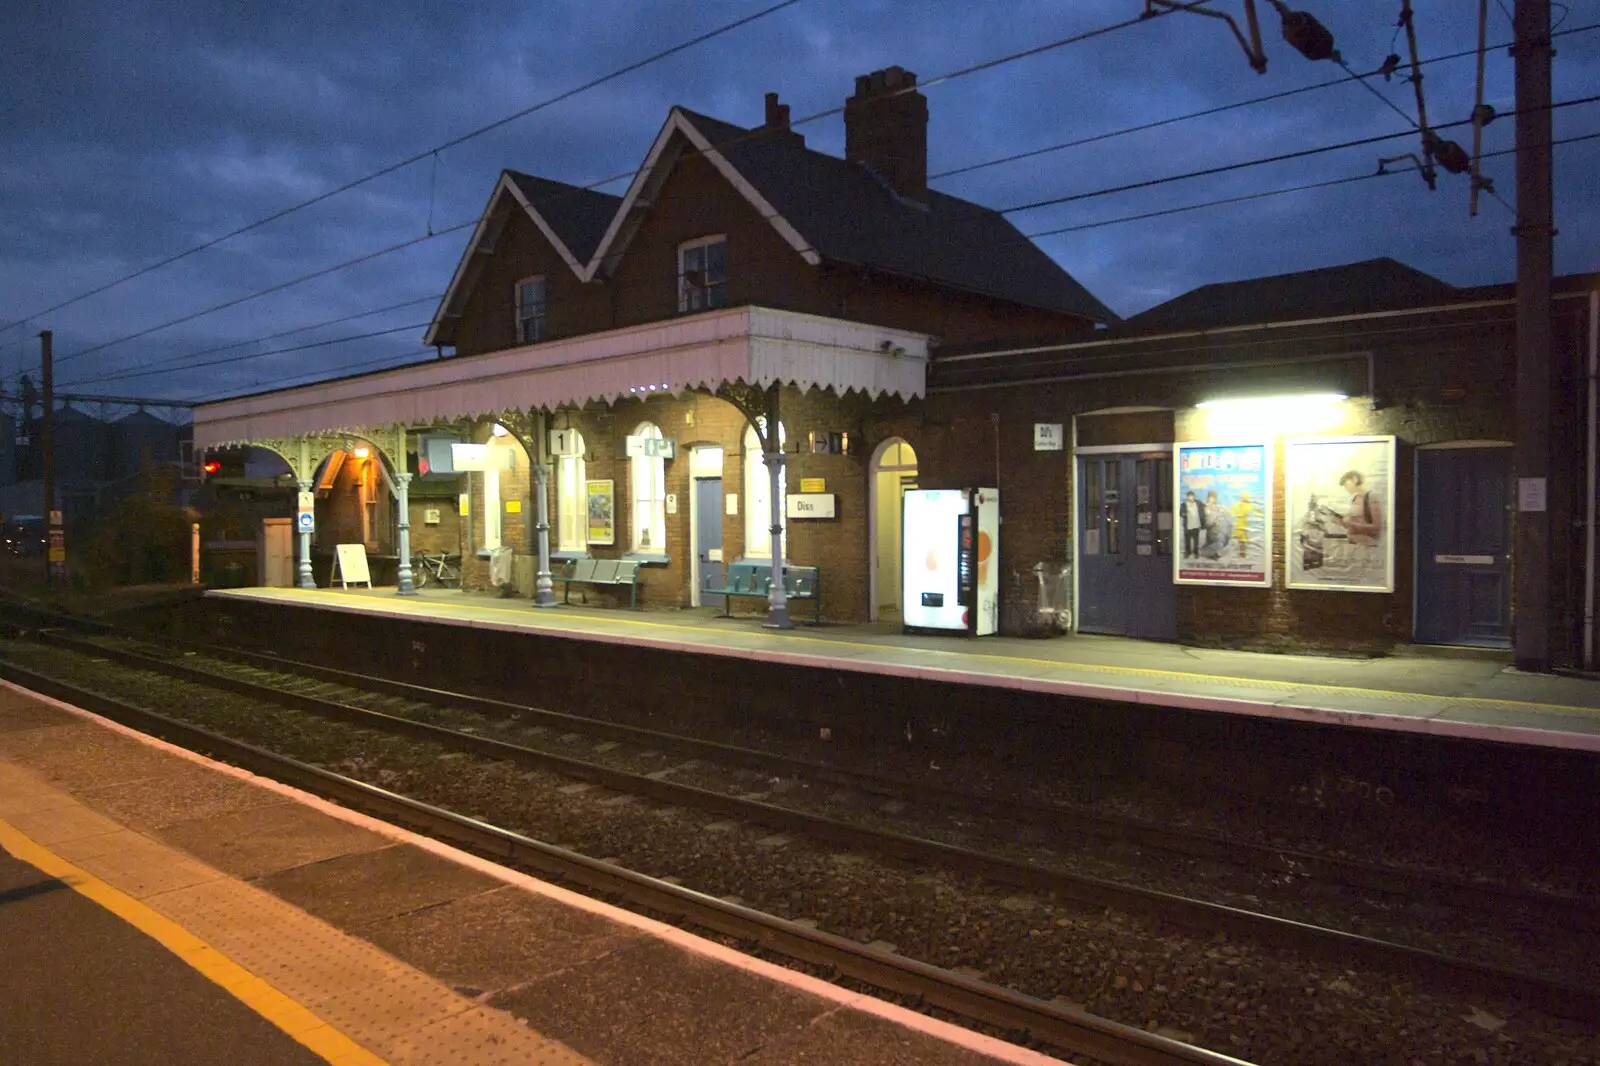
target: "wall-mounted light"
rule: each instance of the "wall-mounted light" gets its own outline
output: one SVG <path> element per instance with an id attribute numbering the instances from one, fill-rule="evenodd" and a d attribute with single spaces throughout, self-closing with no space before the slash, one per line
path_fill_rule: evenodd
<path id="1" fill-rule="evenodd" d="M 494 437 L 505 437 L 509 435 L 509 432 L 502 424 L 496 423 L 491 426 L 491 432 Z"/>
<path id="2" fill-rule="evenodd" d="M 1208 435 L 1218 438 L 1254 434 L 1278 434 L 1294 432 L 1315 432 L 1335 428 L 1344 420 L 1345 410 L 1342 405 L 1348 397 L 1344 393 L 1327 392 L 1281 395 L 1220 398 L 1197 403 L 1196 407 L 1205 413 Z"/>
<path id="3" fill-rule="evenodd" d="M 367 459 L 370 455 L 370 448 L 364 445 L 358 445 L 353 449 L 352 453 L 356 459 Z"/>

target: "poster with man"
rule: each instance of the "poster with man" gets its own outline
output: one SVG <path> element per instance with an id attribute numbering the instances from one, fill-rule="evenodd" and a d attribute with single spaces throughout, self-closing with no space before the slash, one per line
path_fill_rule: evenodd
<path id="1" fill-rule="evenodd" d="M 1286 440 L 1287 583 L 1290 588 L 1393 592 L 1394 543 L 1392 530 L 1395 441 L 1393 436 L 1351 436 Z"/>
<path id="2" fill-rule="evenodd" d="M 1180 531 L 1173 557 L 1177 583 L 1267 587 L 1271 584 L 1272 486 L 1270 445 L 1264 444 L 1228 444 L 1199 442 L 1177 444 L 1174 467 L 1176 480 L 1175 523 Z"/>

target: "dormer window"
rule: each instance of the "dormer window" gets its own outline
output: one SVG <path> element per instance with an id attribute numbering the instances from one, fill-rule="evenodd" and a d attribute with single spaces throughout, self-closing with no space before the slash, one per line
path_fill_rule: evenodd
<path id="1" fill-rule="evenodd" d="M 695 312 L 727 306 L 726 281 L 726 239 L 724 235 L 715 235 L 683 243 L 679 248 L 679 312 Z"/>
<path id="2" fill-rule="evenodd" d="M 516 286 L 516 307 L 517 343 L 529 344 L 544 340 L 547 332 L 546 319 L 546 279 L 542 276 L 521 280 Z"/>

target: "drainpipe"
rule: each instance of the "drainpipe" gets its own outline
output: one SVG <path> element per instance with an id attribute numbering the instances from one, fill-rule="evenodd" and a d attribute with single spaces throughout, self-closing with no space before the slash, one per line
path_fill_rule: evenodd
<path id="1" fill-rule="evenodd" d="M 409 486 L 412 476 L 408 471 L 396 472 L 394 487 L 399 517 L 397 536 L 398 567 L 397 576 L 397 594 L 403 596 L 416 595 L 413 572 L 411 567 L 409 501 Z M 403 463 L 405 454 L 402 447 L 400 455 Z"/>
<path id="2" fill-rule="evenodd" d="M 534 603 L 536 607 L 550 608 L 558 605 L 553 590 L 553 581 L 550 567 L 548 497 L 551 468 L 547 454 L 548 440 L 547 416 L 539 411 L 535 421 L 534 461 L 536 497 L 536 540 L 538 557 Z"/>
<path id="3" fill-rule="evenodd" d="M 782 448 L 782 435 L 779 418 L 779 385 L 773 384 L 768 395 L 764 458 L 770 478 L 770 530 L 771 572 L 769 598 L 769 614 L 764 624 L 765 628 L 792 629 L 793 624 L 789 616 L 783 572 L 782 531 L 782 492 L 785 458 Z"/>
<path id="4" fill-rule="evenodd" d="M 311 555 L 311 547 L 312 533 L 303 531 L 299 535 L 299 556 L 297 572 L 297 584 L 299 588 L 313 590 L 317 587 L 313 575 Z M 298 488 L 301 493 L 311 492 L 314 484 L 308 480 L 298 480 Z"/>
<path id="5" fill-rule="evenodd" d="M 1587 388 L 1586 497 L 1586 540 L 1583 662 L 1586 670 L 1594 666 L 1594 648 L 1596 577 L 1595 569 L 1596 529 L 1597 429 L 1597 372 L 1597 365 L 1600 361 L 1600 289 L 1591 290 L 1589 302 L 1589 334 Z"/>

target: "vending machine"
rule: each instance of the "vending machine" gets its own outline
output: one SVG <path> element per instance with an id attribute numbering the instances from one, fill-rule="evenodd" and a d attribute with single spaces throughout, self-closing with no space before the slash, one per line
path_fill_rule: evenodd
<path id="1" fill-rule="evenodd" d="M 998 554 L 999 494 L 996 488 L 950 490 L 930 489 L 907 490 L 903 496 L 902 618 L 905 631 L 954 631 L 976 636 L 991 635 L 998 631 Z"/>

